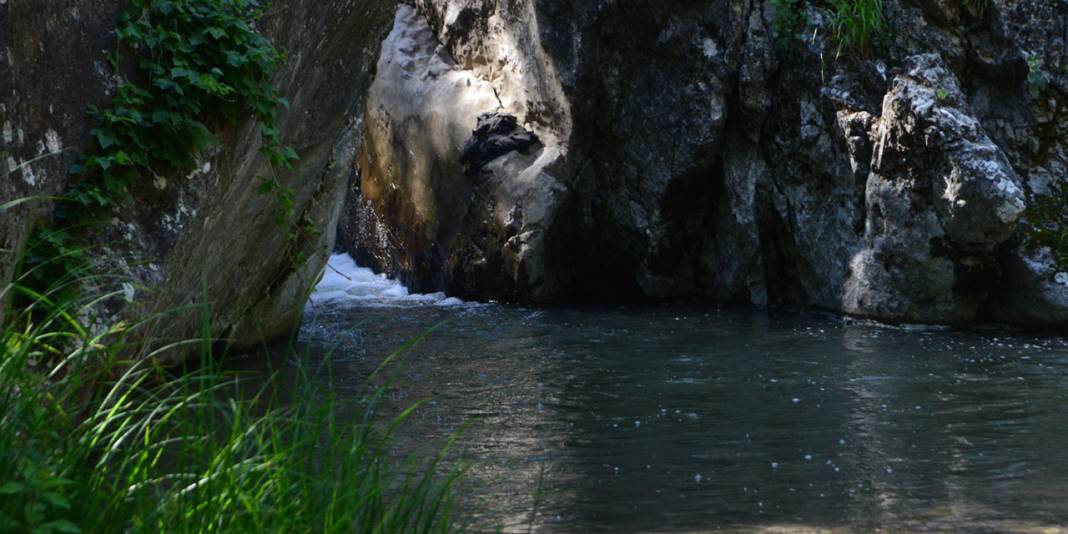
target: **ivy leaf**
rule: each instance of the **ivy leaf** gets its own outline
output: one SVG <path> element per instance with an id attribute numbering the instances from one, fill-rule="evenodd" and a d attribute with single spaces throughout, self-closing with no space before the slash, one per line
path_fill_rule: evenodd
<path id="1" fill-rule="evenodd" d="M 119 143 L 118 140 L 110 133 L 102 129 L 97 128 L 92 130 L 90 132 L 97 140 L 101 148 L 105 150 Z"/>

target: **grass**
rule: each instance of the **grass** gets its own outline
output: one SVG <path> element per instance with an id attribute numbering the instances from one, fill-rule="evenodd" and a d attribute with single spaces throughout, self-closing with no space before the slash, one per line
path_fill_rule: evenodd
<path id="1" fill-rule="evenodd" d="M 839 55 L 844 50 L 852 50 L 864 54 L 871 46 L 875 37 L 885 33 L 886 27 L 882 0 L 832 0 L 834 15 L 832 21 L 836 38 L 839 44 Z"/>
<path id="2" fill-rule="evenodd" d="M 391 436 L 421 404 L 414 404 L 389 421 L 375 416 L 392 378 L 385 372 L 411 345 L 392 355 L 368 381 L 367 389 L 353 418 L 329 389 L 316 386 L 300 365 L 294 384 L 280 383 L 277 373 L 253 393 L 242 394 L 241 378 L 220 369 L 206 312 L 195 308 L 173 313 L 200 313 L 204 318 L 201 337 L 184 343 L 200 360 L 178 371 L 154 366 L 153 354 L 135 342 L 142 323 L 107 322 L 93 311 L 122 293 L 95 295 L 73 289 L 94 286 L 92 275 L 85 271 L 56 281 L 47 291 L 33 292 L 17 283 L 33 275 L 27 272 L 2 291 L 21 297 L 2 331 L 3 346 L 0 361 L 0 531 L 41 533 L 88 532 L 449 532 L 457 528 L 454 488 L 462 470 L 441 467 L 453 441 L 443 444 L 438 454 L 397 464 L 391 456 Z M 278 399 L 277 391 L 287 391 L 285 402 Z"/>
<path id="3" fill-rule="evenodd" d="M 887 28 L 883 0 L 772 0 L 773 11 L 772 32 L 778 50 L 782 53 L 791 53 L 798 44 L 798 34 L 804 30 L 809 21 L 806 7 L 811 4 L 822 10 L 829 10 L 831 15 L 830 24 L 834 40 L 837 44 L 836 58 L 848 53 L 865 54 L 869 51 L 876 39 L 886 34 Z M 987 0 L 973 0 L 978 2 Z"/>

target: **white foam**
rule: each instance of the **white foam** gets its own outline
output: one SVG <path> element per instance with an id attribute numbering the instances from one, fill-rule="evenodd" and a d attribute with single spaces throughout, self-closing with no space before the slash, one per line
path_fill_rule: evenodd
<path id="1" fill-rule="evenodd" d="M 347 306 L 382 307 L 403 306 L 462 306 L 468 304 L 464 301 L 441 293 L 424 294 L 412 293 L 398 281 L 390 279 L 384 275 L 374 273 L 371 269 L 358 266 L 349 254 L 333 254 L 322 278 L 310 296 L 311 303 Z"/>

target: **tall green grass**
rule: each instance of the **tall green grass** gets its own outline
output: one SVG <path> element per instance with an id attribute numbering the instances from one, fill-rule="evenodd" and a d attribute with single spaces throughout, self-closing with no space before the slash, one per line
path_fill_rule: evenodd
<path id="1" fill-rule="evenodd" d="M 861 53 L 867 52 L 871 46 L 875 38 L 886 32 L 886 22 L 883 9 L 883 0 L 832 0 L 833 15 L 832 24 L 838 44 L 838 56 L 845 50 L 850 50 Z"/>
<path id="2" fill-rule="evenodd" d="M 108 322 L 93 312 L 121 293 L 90 295 L 83 288 L 94 286 L 91 274 L 56 281 L 49 289 L 34 291 L 18 284 L 33 276 L 28 272 L 1 291 L 19 296 L 3 330 L 0 363 L 0 532 L 450 532 L 457 526 L 454 485 L 462 472 L 441 466 L 453 442 L 444 443 L 435 456 L 395 462 L 390 439 L 420 405 L 414 405 L 387 421 L 376 415 L 392 379 L 380 369 L 353 410 L 299 367 L 292 384 L 275 374 L 250 392 L 241 377 L 224 371 L 217 360 L 206 311 L 196 309 L 174 311 L 204 315 L 202 336 L 181 345 L 192 349 L 200 361 L 179 370 L 156 367 L 153 353 L 135 343 L 143 323 Z M 399 358 L 406 347 L 388 359 L 385 366 Z"/>

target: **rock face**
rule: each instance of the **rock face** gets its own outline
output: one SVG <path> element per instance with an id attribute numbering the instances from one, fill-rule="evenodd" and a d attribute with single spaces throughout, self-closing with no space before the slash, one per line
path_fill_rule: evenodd
<path id="1" fill-rule="evenodd" d="M 971 113 L 955 80 L 936 54 L 907 57 L 903 72 L 895 76 L 883 102 L 882 113 L 872 130 L 874 141 L 866 190 L 866 217 L 863 250 L 851 260 L 843 311 L 882 318 L 935 322 L 940 321 L 970 322 L 1000 278 L 993 248 L 1011 238 L 1025 207 L 1023 190 L 1004 153 L 989 139 Z"/>
<path id="2" fill-rule="evenodd" d="M 383 51 L 371 93 L 359 174 L 350 185 L 338 246 L 420 290 L 445 290 L 464 297 L 539 300 L 598 294 L 650 297 L 700 296 L 756 304 L 796 304 L 886 320 L 955 323 L 990 320 L 1068 326 L 1068 288 L 1060 284 L 1050 254 L 1027 245 L 1026 205 L 1052 183 L 1067 181 L 1064 99 L 1067 4 L 1050 0 L 986 3 L 983 9 L 950 2 L 886 2 L 887 32 L 868 51 L 839 53 L 829 12 L 808 6 L 806 26 L 783 38 L 772 2 L 577 2 L 562 0 L 416 0 L 400 9 Z M 479 151 L 493 125 L 476 123 L 484 116 L 510 118 L 493 150 Z M 538 144 L 509 144 L 508 136 L 529 134 Z"/>
<path id="3" fill-rule="evenodd" d="M 285 335 L 300 322 L 304 300 L 332 249 L 335 224 L 361 138 L 363 106 L 379 46 L 394 14 L 394 1 L 322 2 L 315 0 L 284 0 L 258 25 L 289 57 L 276 82 L 293 107 L 278 120 L 283 142 L 295 147 L 303 158 L 295 172 L 279 178 L 294 191 L 295 214 L 315 223 L 320 231 L 292 245 L 272 222 L 277 205 L 272 197 L 255 192 L 270 169 L 258 152 L 260 142 L 257 126 L 248 122 L 221 134 L 221 148 L 200 157 L 201 169 L 190 176 L 163 176 L 147 179 L 133 191 L 133 201 L 113 215 L 112 224 L 99 230 L 99 258 L 107 270 L 127 277 L 130 300 L 118 313 L 140 318 L 201 303 L 207 294 L 214 333 L 241 345 Z M 0 2 L 0 122 L 3 128 L 0 191 L 0 204 L 25 196 L 55 194 L 67 186 L 69 165 L 88 144 L 86 106 L 105 103 L 116 85 L 105 63 L 107 51 L 114 48 L 114 17 L 128 2 L 117 0 L 76 0 L 65 2 Z M 0 214 L 0 287 L 5 287 L 30 228 L 51 213 L 46 203 L 30 203 Z M 148 330 L 163 343 L 198 336 L 199 313 L 173 313 Z M 311 259 L 297 267 L 296 256 L 302 253 Z"/>
<path id="4" fill-rule="evenodd" d="M 561 295 L 558 282 L 545 267 L 546 243 L 561 207 L 563 187 L 553 175 L 562 156 L 552 129 L 528 131 L 520 126 L 514 115 L 497 112 L 504 109 L 520 110 L 544 105 L 518 89 L 503 90 L 484 78 L 492 69 L 477 71 L 463 68 L 439 41 L 426 19 L 410 6 L 399 6 L 392 31 L 384 42 L 375 80 L 368 95 L 365 136 L 359 159 L 360 175 L 341 226 L 341 242 L 351 247 L 359 242 L 356 257 L 387 271 L 416 288 L 448 287 L 452 292 L 469 297 L 534 300 Z M 540 81 L 513 73 L 514 78 L 500 74 L 497 83 L 539 87 Z"/>
<path id="5" fill-rule="evenodd" d="M 808 6 L 803 28 L 776 29 L 776 2 L 505 0 L 279 0 L 261 27 L 289 56 L 276 82 L 294 107 L 280 118 L 283 139 L 303 156 L 298 171 L 281 179 L 294 190 L 296 213 L 322 230 L 293 245 L 273 226 L 274 200 L 255 193 L 266 168 L 254 124 L 235 126 L 192 176 L 157 176 L 136 187 L 134 198 L 100 234 L 103 263 L 131 278 L 135 295 L 121 313 L 139 316 L 197 303 L 208 292 L 214 330 L 240 343 L 282 334 L 299 322 L 301 303 L 335 242 L 360 260 L 421 290 L 443 290 L 466 298 L 538 301 L 588 296 L 659 298 L 700 297 L 759 305 L 801 305 L 887 320 L 956 323 L 995 321 L 1068 326 L 1068 278 L 1049 251 L 1028 244 L 1027 206 L 1068 179 L 1068 51 L 1068 4 L 1057 0 L 967 2 L 885 1 L 887 30 L 868 51 L 840 51 L 827 10 Z M 116 85 L 104 64 L 120 0 L 75 0 L 42 6 L 22 1 L 0 3 L 0 142 L 0 203 L 64 190 L 67 167 L 87 143 L 86 105 L 104 103 Z M 31 226 L 50 213 L 47 203 L 26 203 L 0 214 L 0 283 L 7 282 Z M 199 317 L 178 317 L 152 329 L 163 342 L 196 335 Z"/>

